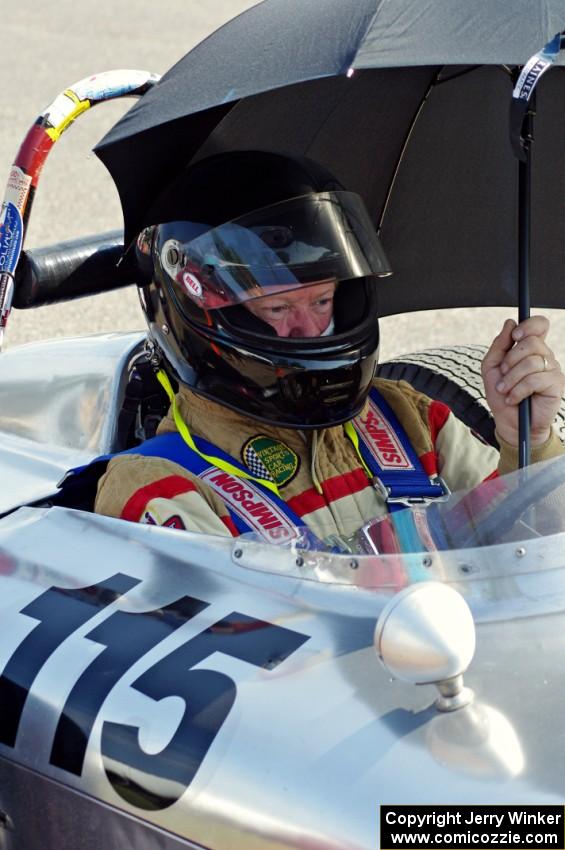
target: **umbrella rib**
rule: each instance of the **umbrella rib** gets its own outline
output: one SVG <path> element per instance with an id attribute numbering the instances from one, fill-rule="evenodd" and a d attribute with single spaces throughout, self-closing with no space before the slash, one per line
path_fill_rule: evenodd
<path id="1" fill-rule="evenodd" d="M 477 66 L 470 66 L 449 76 L 441 77 L 446 67 L 442 66 L 436 73 L 426 91 L 422 100 L 415 113 L 402 146 L 398 160 L 391 179 L 377 227 L 377 233 L 380 233 L 401 164 L 407 147 L 409 143 L 419 117 L 431 92 L 435 87 L 470 73 L 477 70 Z M 501 66 L 501 70 L 509 71 L 505 66 Z"/>
<path id="2" fill-rule="evenodd" d="M 433 77 L 415 113 L 405 137 L 396 165 L 394 169 L 377 227 L 377 233 L 380 233 L 390 200 L 397 176 L 406 150 L 419 117 L 431 92 L 437 83 L 442 69 L 440 69 Z"/>

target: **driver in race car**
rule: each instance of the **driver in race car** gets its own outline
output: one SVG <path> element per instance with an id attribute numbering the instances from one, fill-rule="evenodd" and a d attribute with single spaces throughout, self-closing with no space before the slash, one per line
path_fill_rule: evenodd
<path id="1" fill-rule="evenodd" d="M 193 531 L 233 536 L 250 531 L 272 542 L 301 525 L 323 539 L 350 541 L 364 523 L 414 499 L 439 499 L 449 490 L 462 490 L 517 467 L 518 402 L 530 396 L 532 463 L 565 452 L 552 426 L 565 386 L 565 378 L 546 342 L 549 322 L 538 315 L 519 325 L 508 319 L 483 360 L 483 375 L 487 399 L 494 417 L 500 452 L 482 442 L 444 404 L 426 397 L 404 382 L 375 378 L 379 345 L 377 294 L 383 278 L 392 272 L 361 197 L 344 190 L 326 170 L 310 160 L 270 152 L 243 151 L 211 156 L 192 165 L 163 193 L 154 210 L 153 225 L 145 229 L 137 241 L 141 301 L 150 330 L 153 362 L 160 365 L 158 376 L 172 403 L 154 438 L 112 458 L 98 484 L 95 511 L 105 515 Z"/>

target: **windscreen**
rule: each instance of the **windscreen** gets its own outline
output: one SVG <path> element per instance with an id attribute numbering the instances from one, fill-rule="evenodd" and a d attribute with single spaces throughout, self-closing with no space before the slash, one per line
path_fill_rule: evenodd
<path id="1" fill-rule="evenodd" d="M 445 500 L 398 510 L 367 523 L 352 536 L 346 537 L 329 528 L 313 530 L 305 527 L 288 534 L 281 533 L 268 544 L 260 545 L 260 535 L 242 535 L 234 545 L 242 549 L 237 563 L 252 569 L 289 575 L 298 580 L 395 591 L 415 582 L 433 580 L 451 583 L 489 606 L 496 600 L 506 600 L 500 611 L 504 616 L 510 609 L 521 612 L 565 608 L 565 460 L 563 456 L 485 482 L 465 492 L 453 493 Z"/>

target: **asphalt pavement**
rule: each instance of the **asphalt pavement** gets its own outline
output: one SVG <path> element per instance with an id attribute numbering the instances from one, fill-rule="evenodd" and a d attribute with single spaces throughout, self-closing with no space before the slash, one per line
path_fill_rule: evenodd
<path id="1" fill-rule="evenodd" d="M 35 0 L 19 0 L 2 14 L 2 33 L 0 107 L 3 128 L 0 137 L 0 182 L 3 186 L 22 139 L 38 115 L 61 91 L 91 74 L 118 68 L 142 69 L 162 74 L 198 42 L 223 23 L 253 5 L 256 0 L 169 0 L 161 4 L 150 0 L 133 0 L 129 3 L 112 0 L 58 0 L 50 4 L 40 4 Z M 122 227 L 121 209 L 113 181 L 90 149 L 126 110 L 132 101 L 103 103 L 79 117 L 52 149 L 40 179 L 26 240 L 27 248 Z M 143 320 L 135 291 L 126 289 L 105 295 L 32 310 L 13 311 L 6 336 L 6 347 L 50 337 L 142 328 Z M 455 310 L 386 318 L 382 323 L 381 360 L 400 353 L 443 344 L 488 343 L 511 310 L 493 308 L 486 310 Z M 550 341 L 561 360 L 565 363 L 565 315 L 560 311 L 545 311 L 552 321 Z M 393 276 L 381 285 L 395 285 Z"/>

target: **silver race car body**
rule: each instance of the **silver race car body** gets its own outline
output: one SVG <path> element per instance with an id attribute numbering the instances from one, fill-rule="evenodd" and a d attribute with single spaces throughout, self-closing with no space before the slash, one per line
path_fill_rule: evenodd
<path id="1" fill-rule="evenodd" d="M 565 469 L 561 459 L 538 466 L 525 503 L 518 472 L 508 476 L 493 508 L 498 531 L 487 546 L 478 524 L 461 548 L 425 546 L 410 554 L 341 554 L 313 549 L 297 540 L 279 547 L 243 537 L 234 540 L 130 523 L 51 503 L 64 471 L 113 449 L 129 364 L 144 342 L 139 333 L 26 345 L 0 357 L 1 584 L 0 676 L 0 846 L 8 848 L 177 848 L 373 848 L 379 845 L 379 805 L 419 803 L 561 803 L 565 794 L 563 711 L 565 700 L 562 633 L 565 603 L 565 536 L 560 485 Z M 475 625 L 458 616 L 442 627 L 445 587 L 467 602 Z M 421 588 L 429 588 L 429 598 L 403 609 Z M 442 506 L 444 513 L 463 500 L 459 493 Z M 402 628 L 394 630 L 394 611 L 400 611 Z M 439 628 L 442 640 L 428 635 Z"/>

